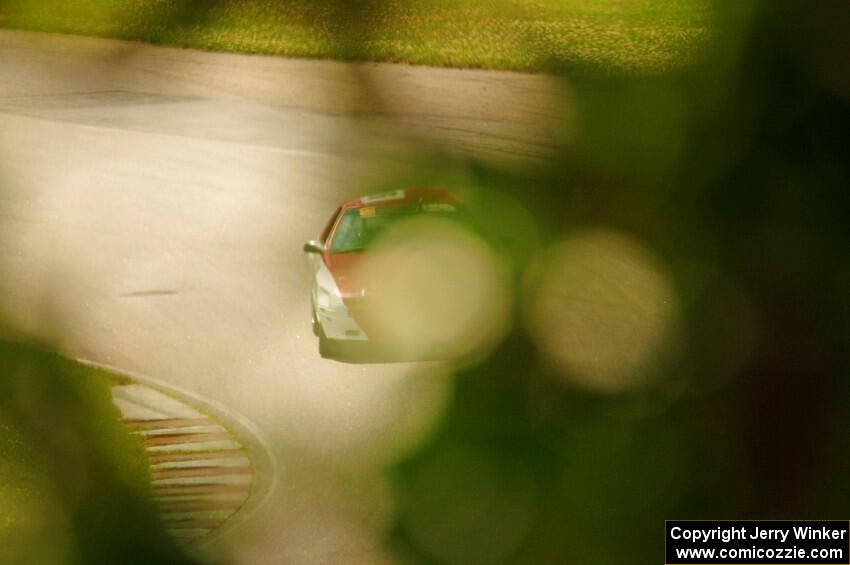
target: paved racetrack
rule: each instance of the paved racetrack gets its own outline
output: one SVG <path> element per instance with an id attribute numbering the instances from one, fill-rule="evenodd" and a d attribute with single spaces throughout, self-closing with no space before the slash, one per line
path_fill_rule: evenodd
<path id="1" fill-rule="evenodd" d="M 321 360 L 309 326 L 307 270 L 300 245 L 318 230 L 340 200 L 358 192 L 374 168 L 402 162 L 410 155 L 410 135 L 484 158 L 511 162 L 545 156 L 554 114 L 549 103 L 554 86 L 548 78 L 508 73 L 430 69 L 387 65 L 356 65 L 204 53 L 118 42 L 0 31 L 0 299 L 3 316 L 28 334 L 57 341 L 67 353 L 154 376 L 232 407 L 252 420 L 272 442 L 282 472 L 280 486 L 269 505 L 207 549 L 241 563 L 388 563 L 381 541 L 382 528 L 392 519 L 392 501 L 379 470 L 426 435 L 449 398 L 448 378 L 440 365 L 349 365 Z"/>

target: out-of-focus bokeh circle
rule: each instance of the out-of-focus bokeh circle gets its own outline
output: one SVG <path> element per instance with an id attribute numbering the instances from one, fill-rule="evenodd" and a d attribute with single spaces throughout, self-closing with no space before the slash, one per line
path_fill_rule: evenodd
<path id="1" fill-rule="evenodd" d="M 497 255 L 485 241 L 455 222 L 439 218 L 418 217 L 393 225 L 379 238 L 364 264 L 362 276 L 369 293 L 371 324 L 393 352 L 412 358 L 434 356 L 457 358 L 486 354 L 504 335 L 509 327 L 511 298 L 505 269 Z"/>
<path id="2" fill-rule="evenodd" d="M 673 345 L 679 312 L 676 292 L 664 274 L 656 257 L 637 241 L 621 233 L 599 229 L 576 233 L 541 253 L 530 270 L 524 314 L 528 330 L 544 359 L 563 378 L 576 385 L 599 392 L 618 392 L 636 388 L 646 383 L 655 362 Z"/>

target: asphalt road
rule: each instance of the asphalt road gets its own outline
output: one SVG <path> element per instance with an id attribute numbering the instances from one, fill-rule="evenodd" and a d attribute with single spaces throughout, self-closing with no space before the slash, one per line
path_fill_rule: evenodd
<path id="1" fill-rule="evenodd" d="M 271 501 L 249 520 L 205 549 L 239 563 L 391 563 L 380 539 L 392 516 L 393 504 L 380 470 L 425 438 L 450 398 L 450 378 L 441 365 L 349 365 L 321 360 L 309 326 L 307 266 L 301 252 L 301 242 L 313 236 L 341 200 L 358 193 L 377 170 L 406 162 L 422 142 L 506 164 L 545 156 L 555 116 L 551 101 L 554 84 L 544 77 L 492 72 L 444 70 L 387 65 L 357 65 L 205 53 L 109 41 L 0 31 L 0 304 L 2 315 L 16 330 L 58 343 L 66 353 L 150 375 L 232 407 L 252 420 L 272 442 L 281 472 L 280 485 Z"/>

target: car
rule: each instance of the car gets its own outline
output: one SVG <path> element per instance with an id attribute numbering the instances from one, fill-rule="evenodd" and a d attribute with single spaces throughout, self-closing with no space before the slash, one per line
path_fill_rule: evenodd
<path id="1" fill-rule="evenodd" d="M 308 256 L 312 277 L 310 300 L 313 333 L 319 338 L 319 352 L 322 357 L 341 360 L 350 355 L 379 349 L 382 338 L 369 324 L 368 313 L 371 296 L 357 272 L 370 252 L 370 244 L 389 226 L 400 220 L 424 214 L 458 217 L 464 213 L 463 202 L 458 196 L 446 190 L 429 188 L 410 188 L 358 198 L 344 203 L 334 213 L 316 238 L 305 243 L 303 249 Z"/>

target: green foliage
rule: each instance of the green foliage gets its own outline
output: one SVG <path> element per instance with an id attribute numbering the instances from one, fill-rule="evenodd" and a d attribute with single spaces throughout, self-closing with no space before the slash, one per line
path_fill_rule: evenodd
<path id="1" fill-rule="evenodd" d="M 0 528 L 0 560 L 4 563 L 161 563 L 182 562 L 177 549 L 161 535 L 158 521 L 149 502 L 150 475 L 144 446 L 121 425 L 118 412 L 111 400 L 112 378 L 107 374 L 78 365 L 54 354 L 18 345 L 2 344 L 0 348 Z"/>
<path id="2" fill-rule="evenodd" d="M 708 37 L 711 14 L 705 0 L 647 0 L 624 2 L 600 2 L 593 0 L 423 0 L 394 0 L 390 2 L 348 2 L 289 0 L 221 0 L 215 1 L 85 0 L 74 2 L 51 0 L 10 0 L 0 15 L 0 26 L 35 30 L 112 37 L 211 50 L 291 56 L 402 62 L 439 66 L 537 70 L 554 64 L 575 68 L 601 68 L 634 71 L 658 71 L 681 65 L 694 57 L 697 47 Z"/>

